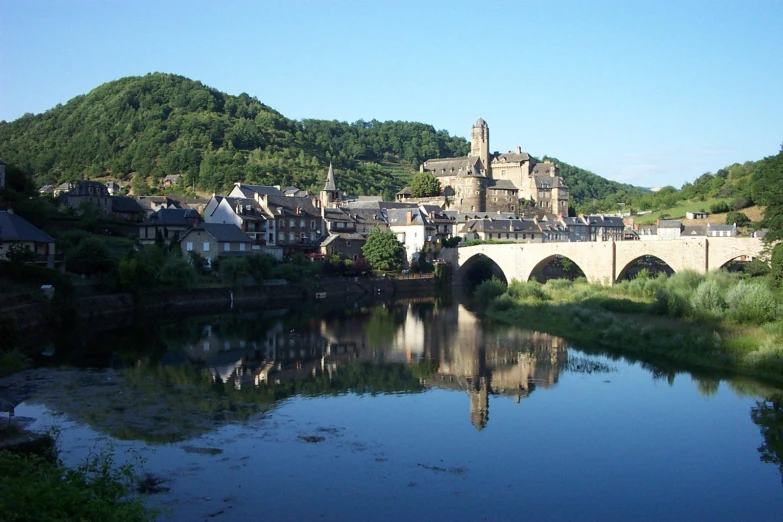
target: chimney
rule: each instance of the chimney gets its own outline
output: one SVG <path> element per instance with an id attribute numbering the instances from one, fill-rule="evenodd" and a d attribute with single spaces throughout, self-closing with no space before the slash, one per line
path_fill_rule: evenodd
<path id="1" fill-rule="evenodd" d="M 406 222 L 409 226 L 411 224 L 413 220 L 413 216 L 412 211 L 407 211 L 406 216 Z"/>
<path id="2" fill-rule="evenodd" d="M 521 146 L 516 146 L 516 150 L 514 151 L 518 154 L 521 154 L 522 150 L 521 152 Z"/>

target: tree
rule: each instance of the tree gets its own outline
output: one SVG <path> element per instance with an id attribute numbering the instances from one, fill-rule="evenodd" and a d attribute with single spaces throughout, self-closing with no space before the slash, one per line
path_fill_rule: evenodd
<path id="1" fill-rule="evenodd" d="M 29 263 L 35 261 L 37 257 L 36 253 L 30 249 L 28 245 L 24 245 L 21 243 L 13 243 L 8 248 L 6 254 L 6 259 L 10 262 L 20 264 Z"/>
<path id="2" fill-rule="evenodd" d="M 727 214 L 726 220 L 726 224 L 730 225 L 735 224 L 739 227 L 743 226 L 747 226 L 751 224 L 751 221 L 747 215 L 742 212 L 732 211 Z"/>
<path id="3" fill-rule="evenodd" d="M 95 275 L 110 272 L 115 268 L 115 263 L 108 249 L 103 242 L 94 237 L 87 237 L 78 244 L 72 251 L 67 254 L 65 261 L 66 269 L 71 272 L 86 275 Z"/>
<path id="4" fill-rule="evenodd" d="M 769 231 L 764 238 L 768 245 L 783 239 L 783 149 L 775 156 L 768 157 L 758 163 L 753 178 L 753 200 L 760 205 L 765 205 L 763 226 L 767 227 Z"/>
<path id="5" fill-rule="evenodd" d="M 392 231 L 388 230 L 383 231 L 379 228 L 375 227 L 368 236 L 365 244 L 362 248 L 363 255 L 375 270 L 392 271 L 401 269 L 404 261 L 405 250 L 402 244 L 398 241 L 396 236 Z"/>
<path id="6" fill-rule="evenodd" d="M 436 196 L 440 195 L 441 189 L 440 183 L 436 177 L 432 173 L 426 172 L 419 172 L 413 176 L 410 186 L 412 196 L 418 198 Z"/>

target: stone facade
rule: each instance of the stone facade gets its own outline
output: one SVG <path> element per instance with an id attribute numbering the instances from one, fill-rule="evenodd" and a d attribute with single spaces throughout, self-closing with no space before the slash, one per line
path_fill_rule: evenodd
<path id="1" fill-rule="evenodd" d="M 426 160 L 420 167 L 421 172 L 430 172 L 439 179 L 444 196 L 448 199 L 451 208 L 462 212 L 513 211 L 519 215 L 520 200 L 532 200 L 536 202 L 537 211 L 542 214 L 547 213 L 565 216 L 568 212 L 569 191 L 559 174 L 558 166 L 548 160 L 539 163 L 519 147 L 508 153 L 490 153 L 489 127 L 481 117 L 471 129 L 471 151 L 467 157 Z"/>

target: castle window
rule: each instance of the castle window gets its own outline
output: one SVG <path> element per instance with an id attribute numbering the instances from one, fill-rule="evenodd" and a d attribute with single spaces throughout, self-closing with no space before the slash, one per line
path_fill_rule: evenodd
<path id="1" fill-rule="evenodd" d="M 505 177 L 506 175 L 506 171 L 505 169 L 501 169 L 501 176 Z"/>

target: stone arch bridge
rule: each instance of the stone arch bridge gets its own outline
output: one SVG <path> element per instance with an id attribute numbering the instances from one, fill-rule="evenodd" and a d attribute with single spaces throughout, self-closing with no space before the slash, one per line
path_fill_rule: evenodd
<path id="1" fill-rule="evenodd" d="M 441 257 L 452 264 L 454 268 L 453 278 L 454 284 L 460 284 L 471 264 L 482 256 L 486 256 L 499 267 L 507 281 L 514 279 L 524 282 L 558 256 L 568 258 L 580 268 L 590 282 L 608 285 L 623 279 L 627 271 L 638 259 L 648 256 L 654 256 L 667 264 L 675 273 L 685 270 L 692 270 L 702 274 L 719 269 L 731 261 L 741 257 L 747 260 L 760 256 L 763 250 L 763 244 L 759 238 L 695 238 L 670 240 L 573 242 L 498 244 L 486 244 L 469 247 L 449 248 L 441 250 Z"/>

